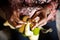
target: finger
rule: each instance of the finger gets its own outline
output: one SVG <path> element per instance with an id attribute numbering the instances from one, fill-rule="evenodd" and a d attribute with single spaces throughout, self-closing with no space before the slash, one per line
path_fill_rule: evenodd
<path id="1" fill-rule="evenodd" d="M 22 25 L 17 25 L 16 28 L 18 28 L 22 27 Z"/>
<path id="2" fill-rule="evenodd" d="M 9 23 L 14 27 L 17 25 L 15 21 L 8 20 Z"/>
<path id="3" fill-rule="evenodd" d="M 44 19 L 38 22 L 40 23 L 37 24 L 41 24 L 47 21 L 47 19 Z"/>
<path id="4" fill-rule="evenodd" d="M 39 26 L 39 25 L 43 23 L 43 21 L 38 22 L 40 23 L 35 23 L 37 24 L 33 26 L 32 30 L 35 30 L 33 29 Z"/>
<path id="5" fill-rule="evenodd" d="M 18 24 L 25 23 L 25 22 L 21 20 L 17 17 L 14 17 L 15 22 Z"/>
<path id="6" fill-rule="evenodd" d="M 8 20 L 10 24 L 14 26 L 14 28 L 17 24 L 15 20 L 17 20 L 13 17 L 15 16 L 13 14 L 9 20 Z"/>
<path id="7" fill-rule="evenodd" d="M 22 24 L 28 24 L 26 22 L 20 21 L 17 23 Z"/>
<path id="8" fill-rule="evenodd" d="M 38 22 L 40 20 L 40 16 L 39 18 L 38 16 L 34 18 L 33 21 Z"/>
<path id="9" fill-rule="evenodd" d="M 18 17 L 19 15 L 16 13 L 16 11 L 13 12 L 12 16 L 10 17 L 10 19 L 9 19 L 9 23 L 15 27 L 17 27 L 17 28 L 20 27 L 22 23 L 24 22 L 20 21 L 19 17 Z M 18 24 L 19 24 L 19 25 Z M 17 25 L 18 25 L 18 26 Z"/>
<path id="10" fill-rule="evenodd" d="M 41 20 L 38 24 L 37 22 L 35 26 L 33 26 L 32 30 L 35 30 L 33 29 L 40 26 L 38 25 L 40 25 L 47 21 L 47 19 L 45 19 Z"/>
<path id="11" fill-rule="evenodd" d="M 37 24 L 33 26 L 32 29 L 33 31 L 35 27 L 36 28 L 38 25 L 38 23 L 35 23 Z"/>
<path id="12" fill-rule="evenodd" d="M 47 23 L 47 21 L 43 23 L 38 26 L 41 30 L 42 26 L 46 25 Z"/>
<path id="13" fill-rule="evenodd" d="M 33 19 L 40 14 L 41 11 L 39 10 L 37 11 L 36 11 L 32 17 L 32 19 Z"/>
<path id="14" fill-rule="evenodd" d="M 20 21 L 19 17 L 19 13 L 17 11 L 13 11 L 13 15 L 12 15 L 15 21 L 18 22 Z"/>

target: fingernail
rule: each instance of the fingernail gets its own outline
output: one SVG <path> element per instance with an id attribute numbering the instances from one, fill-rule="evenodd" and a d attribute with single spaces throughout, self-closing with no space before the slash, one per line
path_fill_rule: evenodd
<path id="1" fill-rule="evenodd" d="M 25 23 L 21 21 L 20 21 L 17 23 Z"/>
<path id="2" fill-rule="evenodd" d="M 17 25 L 16 28 L 19 28 L 23 25 Z"/>

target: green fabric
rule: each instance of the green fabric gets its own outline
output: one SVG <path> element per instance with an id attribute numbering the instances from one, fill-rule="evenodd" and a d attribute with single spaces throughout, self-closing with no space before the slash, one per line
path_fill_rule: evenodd
<path id="1" fill-rule="evenodd" d="M 40 31 L 40 28 L 36 28 L 33 30 L 32 31 L 34 35 L 38 35 Z"/>

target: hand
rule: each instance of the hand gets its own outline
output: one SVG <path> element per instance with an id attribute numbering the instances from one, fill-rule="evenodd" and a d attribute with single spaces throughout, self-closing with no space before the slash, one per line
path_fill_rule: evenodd
<path id="1" fill-rule="evenodd" d="M 20 20 L 19 16 L 20 18 L 20 14 L 18 12 L 14 11 L 13 12 L 13 13 L 9 20 L 8 20 L 10 23 L 12 25 L 16 28 L 18 28 L 22 26 L 23 23 L 24 25 L 24 21 Z"/>
<path id="2" fill-rule="evenodd" d="M 40 27 L 46 25 L 47 22 L 47 14 L 45 9 L 42 9 L 43 10 L 37 11 L 35 14 L 32 19 L 37 23 L 33 26 L 32 30 L 37 27 Z M 37 17 L 38 17 L 38 18 Z M 37 22 L 36 21 L 37 21 Z"/>
<path id="3" fill-rule="evenodd" d="M 36 15 L 39 15 L 40 16 L 39 19 L 36 19 L 37 18 L 37 16 L 34 16 L 33 20 L 40 20 L 39 22 L 36 23 L 36 25 L 32 29 L 36 28 L 36 27 L 40 27 L 46 25 L 48 21 L 53 20 L 55 19 L 56 13 L 57 11 L 56 10 L 58 4 L 56 2 L 51 2 L 50 4 L 46 5 L 46 7 L 43 10 L 40 10 L 41 11 L 36 13 Z M 40 12 L 40 15 L 39 15 Z M 41 15 L 41 14 L 43 14 Z M 42 13 L 41 12 L 42 12 Z M 47 16 L 48 15 L 48 16 Z M 42 16 L 42 17 L 41 16 Z M 42 19 L 41 19 L 42 18 Z"/>

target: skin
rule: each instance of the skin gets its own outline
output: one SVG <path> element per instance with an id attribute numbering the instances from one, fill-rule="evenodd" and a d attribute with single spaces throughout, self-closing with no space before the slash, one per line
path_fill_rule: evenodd
<path id="1" fill-rule="evenodd" d="M 31 29 L 33 29 L 38 26 L 40 27 L 46 25 L 48 21 L 52 21 L 56 19 L 55 18 L 57 10 L 56 9 L 58 4 L 55 2 L 50 2 L 52 3 L 48 6 L 47 4 L 46 8 L 45 8 L 42 10 L 40 11 L 43 12 L 44 16 L 43 20 L 38 22 L 39 23 L 35 23 L 37 24 Z M 49 16 L 47 18 L 47 16 L 49 12 Z M 48 11 L 47 12 L 47 10 L 48 10 Z"/>
<path id="2" fill-rule="evenodd" d="M 20 14 L 18 12 L 14 11 L 12 16 L 11 17 L 9 21 L 13 23 L 13 25 L 17 27 L 18 29 L 17 25 L 18 26 L 20 27 L 23 23 L 26 23 L 18 18 L 21 16 L 19 16 Z M 43 12 L 42 16 L 43 14 L 43 18 L 41 19 L 45 20 L 46 17 Z M 32 20 L 34 20 L 36 17 L 34 19 L 34 16 Z M 39 12 L 39 14 L 40 14 L 40 13 Z M 39 18 L 40 18 L 40 17 L 39 16 Z M 40 22 L 40 21 L 39 20 L 39 22 Z"/>
<path id="3" fill-rule="evenodd" d="M 31 22 L 35 22 L 35 25 L 32 27 L 32 30 L 34 30 L 34 28 L 39 27 L 39 28 L 43 26 L 46 25 L 49 20 L 51 20 L 55 18 L 55 15 L 56 15 L 56 7 L 57 7 L 57 3 L 56 2 L 52 2 L 44 7 L 45 7 L 40 10 L 32 14 L 31 19 L 32 21 Z M 9 20 L 10 23 L 12 23 L 13 26 L 14 26 L 15 28 L 20 28 L 23 24 L 26 24 L 26 27 L 25 27 L 25 34 L 27 36 L 30 38 L 30 40 L 38 40 L 39 34 L 35 36 L 31 30 L 30 30 L 30 27 L 29 27 L 30 26 L 30 22 L 26 24 L 26 22 L 20 19 L 21 14 L 18 7 L 16 10 L 14 8 L 13 13 Z M 35 22 L 36 21 L 36 18 L 39 21 Z M 36 39 L 34 39 L 35 37 Z M 43 15 L 41 16 L 41 15 Z M 37 18 L 37 17 L 39 17 Z M 18 0 L 19 1 L 19 0 Z M 49 14 L 49 15 L 48 15 Z M 40 16 L 39 15 L 40 15 Z M 48 15 L 48 16 L 47 15 Z M 29 18 L 30 18 L 30 17 Z"/>
<path id="4" fill-rule="evenodd" d="M 38 22 L 35 23 L 37 24 L 32 27 L 32 31 L 35 27 L 39 26 L 43 26 L 46 25 L 49 20 L 55 19 L 56 12 L 55 14 L 56 10 L 57 4 L 56 2 L 50 2 L 52 3 L 45 6 L 47 7 L 43 8 L 41 9 L 43 10 L 37 11 L 37 12 L 32 14 L 31 18 L 33 18 L 31 19 L 36 21 L 36 17 L 40 17 L 38 18 Z M 19 19 L 19 18 L 21 14 L 19 13 L 19 9 L 15 10 L 13 10 L 13 13 L 9 20 L 9 22 L 11 22 L 13 26 L 15 26 L 17 28 L 21 27 L 23 23 L 24 24 L 27 23 L 23 21 Z M 40 14 L 44 15 L 42 17 L 37 15 L 42 15 Z M 47 18 L 47 16 L 49 12 L 49 16 Z M 47 10 L 48 10 L 48 11 L 47 12 Z M 41 12 L 42 12 L 42 13 L 41 14 Z M 42 19 L 41 20 L 41 18 L 42 18 Z"/>

